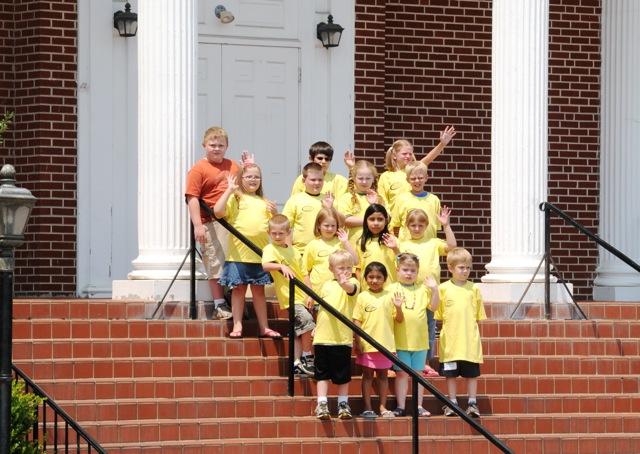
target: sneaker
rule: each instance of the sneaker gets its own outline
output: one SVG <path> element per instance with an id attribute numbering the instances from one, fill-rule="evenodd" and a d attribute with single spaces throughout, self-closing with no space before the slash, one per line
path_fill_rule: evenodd
<path id="1" fill-rule="evenodd" d="M 448 406 L 444 405 L 443 408 L 444 415 L 448 417 L 456 416 L 456 414 L 453 409 L 452 409 Z"/>
<path id="2" fill-rule="evenodd" d="M 468 408 L 466 410 L 466 414 L 472 417 L 476 417 L 474 418 L 480 417 L 480 413 L 476 403 L 471 403 L 473 404 L 469 404 Z"/>
<path id="3" fill-rule="evenodd" d="M 352 414 L 351 409 L 348 403 L 346 402 L 340 402 L 338 405 L 338 418 L 344 420 L 348 419 L 352 419 Z"/>
<path id="4" fill-rule="evenodd" d="M 310 374 L 306 372 L 303 368 L 303 366 L 300 360 L 296 360 L 294 363 L 294 368 L 293 370 L 294 374 L 304 377 L 314 378 L 314 374 Z"/>
<path id="5" fill-rule="evenodd" d="M 313 355 L 308 355 L 306 356 L 302 356 L 300 359 L 300 366 L 304 373 L 310 376 L 315 376 L 314 357 Z"/>
<path id="6" fill-rule="evenodd" d="M 329 420 L 330 418 L 330 413 L 328 407 L 328 402 L 324 401 L 319 403 L 318 404 L 315 410 L 315 415 L 318 419 L 323 420 Z M 344 419 L 346 418 L 341 418 Z"/>
<path id="7" fill-rule="evenodd" d="M 231 319 L 232 317 L 231 307 L 225 302 L 216 307 L 215 306 L 214 312 L 215 316 L 219 319 Z"/>

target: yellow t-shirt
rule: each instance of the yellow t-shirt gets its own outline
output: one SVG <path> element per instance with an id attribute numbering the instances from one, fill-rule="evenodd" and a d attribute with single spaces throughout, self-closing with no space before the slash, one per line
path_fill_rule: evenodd
<path id="1" fill-rule="evenodd" d="M 262 197 L 252 194 L 243 194 L 239 197 L 232 195 L 227 202 L 225 219 L 241 233 L 254 243 L 261 249 L 269 243 L 268 230 L 268 222 L 271 216 L 266 203 Z M 232 262 L 261 263 L 261 258 L 247 247 L 234 235 L 229 235 L 229 245 L 228 254 L 226 260 Z"/>
<path id="2" fill-rule="evenodd" d="M 320 305 L 317 316 L 315 333 L 313 343 L 315 345 L 352 345 L 353 333 L 351 329 L 337 319 Z M 350 320 L 353 313 L 357 298 L 359 286 L 355 278 L 352 278 L 348 281 L 356 286 L 356 291 L 352 296 L 348 295 L 335 279 L 325 282 L 320 291 L 319 294 L 325 301 Z"/>
<path id="3" fill-rule="evenodd" d="M 299 256 L 293 248 L 289 247 L 283 247 L 272 244 L 268 244 L 263 248 L 262 264 L 271 263 L 286 264 L 294 273 L 296 278 L 302 281 L 302 275 Z M 289 279 L 284 276 L 280 271 L 270 272 L 273 279 L 277 298 L 281 309 L 287 309 L 289 306 Z M 295 293 L 295 304 L 304 304 L 306 299 L 306 295 L 300 288 L 296 286 Z"/>
<path id="4" fill-rule="evenodd" d="M 355 307 L 353 313 L 353 319 L 359 321 L 363 330 L 391 352 L 395 352 L 394 327 L 394 319 L 396 315 L 396 309 L 391 299 L 392 294 L 383 289 L 380 293 L 372 293 L 368 291 L 364 291 L 358 295 Z M 362 351 L 366 353 L 378 351 L 369 343 L 361 339 L 362 345 Z"/>
<path id="5" fill-rule="evenodd" d="M 439 359 L 441 363 L 460 360 L 476 363 L 483 363 L 481 340 L 477 321 L 486 319 L 486 316 L 481 295 L 477 286 L 468 280 L 463 286 L 458 286 L 450 280 L 439 285 L 440 303 L 434 314 L 436 320 L 443 320 L 439 343 Z"/>
<path id="6" fill-rule="evenodd" d="M 426 276 L 429 275 L 433 276 L 439 285 L 441 278 L 440 256 L 447 255 L 447 242 L 438 238 L 431 238 L 429 239 L 424 237 L 416 240 L 412 239 L 399 242 L 399 249 L 401 253 L 406 252 L 412 253 L 418 256 L 420 264 L 416 281 L 418 283 L 423 283 Z"/>
<path id="7" fill-rule="evenodd" d="M 354 203 L 353 196 L 349 191 L 338 198 L 336 200 L 334 204 L 335 208 L 346 217 L 355 216 L 364 219 L 364 215 L 366 210 L 370 204 L 365 194 L 355 193 L 357 203 Z M 349 241 L 355 246 L 362 235 L 362 227 L 360 226 L 348 228 Z"/>
<path id="8" fill-rule="evenodd" d="M 387 270 L 388 277 L 385 285 L 396 281 L 396 272 L 395 255 L 393 250 L 383 244 L 379 244 L 378 237 L 374 237 L 366 243 L 366 252 L 361 250 L 359 241 L 356 247 L 359 261 L 358 268 L 360 271 L 362 289 L 368 289 L 364 274 L 365 269 L 368 264 L 375 261 L 382 263 Z"/>
<path id="9" fill-rule="evenodd" d="M 344 176 L 328 172 L 324 176 L 324 183 L 321 192 L 322 196 L 328 192 L 331 192 L 336 199 L 347 191 L 348 181 Z M 298 193 L 305 193 L 305 187 L 302 175 L 299 175 L 296 179 L 292 188 L 291 195 L 292 196 Z"/>
<path id="10" fill-rule="evenodd" d="M 317 292 L 321 289 L 322 284 L 333 279 L 334 275 L 329 269 L 329 256 L 334 252 L 343 248 L 339 238 L 335 237 L 328 241 L 321 238 L 317 238 L 313 240 L 305 247 L 302 259 L 303 269 L 303 273 L 309 276 L 313 290 Z"/>
<path id="11" fill-rule="evenodd" d="M 316 217 L 322 206 L 323 195 L 312 196 L 305 192 L 292 195 L 285 204 L 282 213 L 289 219 L 293 235 L 293 246 L 301 256 L 305 246 L 315 238 L 314 230 Z"/>
<path id="12" fill-rule="evenodd" d="M 437 217 L 440 212 L 440 200 L 435 194 L 429 193 L 425 196 L 419 197 L 410 192 L 399 195 L 396 199 L 390 222 L 390 229 L 400 228 L 398 237 L 401 241 L 410 239 L 411 236 L 406 226 L 406 220 L 407 216 L 410 211 L 418 208 L 424 210 L 428 217 L 429 223 L 424 234 L 424 238 L 433 238 L 437 236 L 437 230 L 441 229 L 441 225 Z"/>
<path id="13" fill-rule="evenodd" d="M 402 193 L 410 192 L 412 186 L 408 183 L 405 171 L 403 170 L 398 170 L 394 171 L 386 171 L 381 174 L 378 181 L 378 192 L 385 201 L 387 207 L 392 211 L 394 207 L 397 196 Z"/>
<path id="14" fill-rule="evenodd" d="M 405 301 L 402 307 L 404 317 L 404 321 L 399 323 L 395 322 L 394 329 L 395 342 L 397 350 L 412 351 L 429 350 L 427 318 L 427 308 L 431 309 L 431 300 L 432 294 L 431 289 L 424 286 L 418 283 L 408 286 L 397 282 L 388 287 L 389 294 L 393 295 L 397 292 L 401 292 L 405 296 Z"/>

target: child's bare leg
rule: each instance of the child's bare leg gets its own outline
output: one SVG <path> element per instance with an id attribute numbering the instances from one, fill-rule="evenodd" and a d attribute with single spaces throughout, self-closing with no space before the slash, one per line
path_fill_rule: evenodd
<path id="1" fill-rule="evenodd" d="M 247 285 L 238 285 L 232 289 L 231 301 L 232 305 L 233 331 L 237 332 L 242 331 L 242 321 L 244 313 L 245 297 Z"/>
<path id="2" fill-rule="evenodd" d="M 224 299 L 224 291 L 223 287 L 219 284 L 219 279 L 217 278 L 215 279 L 209 279 L 208 281 L 210 289 L 210 291 L 214 300 Z"/>
<path id="3" fill-rule="evenodd" d="M 406 399 L 408 387 L 408 375 L 406 372 L 399 370 L 401 371 L 396 371 L 395 384 L 395 391 L 397 403 L 397 408 L 405 409 Z"/>
<path id="4" fill-rule="evenodd" d="M 446 380 L 449 398 L 449 399 L 453 401 L 457 401 L 457 390 L 456 377 L 447 377 Z"/>
<path id="5" fill-rule="evenodd" d="M 363 371 L 362 382 L 361 384 L 364 408 L 365 411 L 372 410 L 371 399 L 371 393 L 373 381 L 373 369 L 362 366 Z"/>
<path id="6" fill-rule="evenodd" d="M 477 395 L 477 389 L 478 381 L 477 377 L 473 377 L 475 378 L 467 378 L 467 382 L 468 396 L 469 400 L 474 401 L 476 401 Z"/>
<path id="7" fill-rule="evenodd" d="M 313 340 L 311 335 L 312 331 L 308 331 L 300 335 L 301 342 L 302 352 L 311 352 L 313 348 L 312 344 Z"/>
<path id="8" fill-rule="evenodd" d="M 259 328 L 259 333 L 264 334 L 267 329 L 269 329 L 267 316 L 266 299 L 265 300 L 264 286 L 260 285 L 251 285 L 252 298 L 252 302 L 256 316 Z"/>
<path id="9" fill-rule="evenodd" d="M 321 380 L 317 381 L 317 397 L 320 398 L 322 397 L 325 398 L 328 396 L 328 390 L 330 381 L 328 380 Z"/>
<path id="10" fill-rule="evenodd" d="M 348 393 L 349 383 L 344 383 L 346 384 L 341 384 L 337 386 L 337 392 L 338 396 L 348 396 Z"/>
<path id="11" fill-rule="evenodd" d="M 294 340 L 294 359 L 299 359 L 301 356 L 302 352 L 301 341 L 300 336 L 296 336 Z"/>
<path id="12" fill-rule="evenodd" d="M 379 406 L 381 415 L 385 411 L 387 411 L 386 404 L 388 392 L 388 386 L 387 369 L 377 369 L 376 372 L 376 380 L 378 385 L 379 401 Z"/>

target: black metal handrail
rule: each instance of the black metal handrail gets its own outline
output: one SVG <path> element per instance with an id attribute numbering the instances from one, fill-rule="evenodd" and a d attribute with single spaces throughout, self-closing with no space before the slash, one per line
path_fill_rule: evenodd
<path id="1" fill-rule="evenodd" d="M 294 397 L 294 377 L 293 370 L 294 360 L 293 356 L 295 335 L 294 328 L 294 321 L 295 287 L 298 287 L 332 315 L 373 346 L 398 367 L 412 377 L 413 411 L 412 434 L 412 443 L 413 453 L 417 454 L 419 450 L 418 438 L 417 389 L 418 383 L 425 387 L 441 402 L 450 408 L 466 422 L 504 453 L 513 454 L 513 451 L 492 433 L 463 411 L 422 376 L 399 360 L 397 356 L 388 350 L 363 330 L 325 301 L 305 284 L 296 278 L 292 278 L 290 282 L 289 291 L 289 331 L 288 335 L 289 345 L 289 361 L 288 391 L 290 396 Z M 219 222 L 245 245 L 258 255 L 262 257 L 262 250 L 258 247 L 224 219 L 216 218 L 210 208 L 200 199 L 200 206 L 203 211 Z"/>
<path id="2" fill-rule="evenodd" d="M 42 405 L 42 411 L 37 411 L 36 415 L 37 417 L 32 430 L 32 440 L 35 444 L 40 442 L 40 430 L 42 435 L 42 446 L 44 452 L 52 452 L 56 453 L 61 452 L 68 453 L 70 449 L 75 444 L 75 453 L 85 452 L 90 453 L 95 452 L 101 454 L 105 454 L 108 452 L 53 400 L 45 391 L 36 384 L 19 368 L 12 364 L 12 368 L 15 380 L 21 379 L 25 382 L 25 392 L 31 392 L 44 399 Z M 47 427 L 47 410 L 53 411 L 53 422 L 52 432 L 53 438 L 49 438 L 50 431 Z M 65 431 L 61 440 L 59 436 L 59 429 Z M 52 442 L 51 448 L 47 450 L 47 442 Z M 75 443 L 73 441 L 73 433 L 75 433 Z M 58 428 L 60 419 L 62 427 Z M 85 451 L 81 450 L 86 447 Z"/>
<path id="3" fill-rule="evenodd" d="M 580 231 L 582 233 L 635 270 L 640 272 L 640 265 L 619 250 L 590 231 L 565 212 L 556 206 L 548 202 L 541 202 L 538 208 L 545 213 L 545 256 L 548 260 L 545 260 L 545 314 L 548 319 L 551 311 L 550 302 L 550 288 L 551 256 L 550 247 L 551 241 L 551 233 L 550 222 L 551 212 L 553 212 Z M 570 293 L 572 299 L 584 317 L 584 315 Z"/>

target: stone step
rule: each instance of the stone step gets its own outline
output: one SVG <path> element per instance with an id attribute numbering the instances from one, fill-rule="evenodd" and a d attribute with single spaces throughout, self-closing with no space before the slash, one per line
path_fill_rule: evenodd
<path id="1" fill-rule="evenodd" d="M 345 421 L 339 420 L 334 415 L 330 421 L 320 421 L 313 416 L 295 417 L 209 418 L 172 418 L 163 416 L 158 419 L 113 421 L 107 420 L 83 421 L 83 428 L 104 443 L 162 442 L 174 440 L 213 440 L 241 438 L 245 439 L 314 438 L 375 437 L 412 436 L 412 421 L 410 417 L 390 418 L 380 417 L 373 421 L 358 417 Z M 632 414 L 590 414 L 535 414 L 497 417 L 483 414 L 479 422 L 499 438 L 506 435 L 601 433 L 631 433 L 640 432 L 640 419 Z M 437 415 L 419 420 L 419 435 L 426 437 L 476 435 L 476 431 L 459 417 L 445 417 L 440 410 Z M 48 439 L 53 439 L 53 427 L 50 423 L 48 427 Z"/>
<path id="2" fill-rule="evenodd" d="M 13 362 L 33 379 L 54 378 L 62 379 L 67 378 L 146 377 L 219 376 L 285 376 L 288 372 L 288 359 L 284 357 L 245 356 L 187 357 L 164 357 L 107 358 L 66 358 L 20 359 Z M 481 370 L 483 374 L 499 374 L 503 375 L 522 374 L 542 375 L 557 374 L 588 376 L 625 375 L 640 375 L 640 357 L 632 356 L 617 357 L 599 356 L 495 356 L 485 355 Z M 361 374 L 359 366 L 353 365 L 353 375 Z"/>
<path id="3" fill-rule="evenodd" d="M 203 338 L 166 337 L 162 338 L 129 338 L 97 339 L 91 342 L 81 338 L 63 339 L 16 339 L 13 343 L 13 359 L 66 358 L 92 358 L 184 357 L 271 356 L 282 357 L 288 355 L 288 341 L 259 338 L 230 339 L 226 338 Z M 613 338 L 568 340 L 564 338 L 537 339 L 533 338 L 484 338 L 482 342 L 484 354 L 490 356 L 518 355 L 575 356 L 640 356 L 640 339 L 617 339 Z"/>
<path id="4" fill-rule="evenodd" d="M 55 400 L 134 399 L 154 398 L 163 399 L 228 397 L 232 398 L 253 397 L 276 398 L 286 396 L 288 391 L 288 378 L 278 376 L 253 377 L 241 376 L 217 377 L 202 376 L 200 377 L 164 377 L 66 379 L 59 380 L 43 379 L 37 381 Z M 597 376 L 579 377 L 567 375 L 552 375 L 542 376 L 516 375 L 508 376 L 487 374 L 478 377 L 478 393 L 490 396 L 494 399 L 502 395 L 537 395 L 558 394 L 577 395 L 588 394 L 608 396 L 613 399 L 628 394 L 630 399 L 637 399 L 636 393 L 640 393 L 640 376 Z M 316 396 L 315 380 L 296 376 L 294 380 L 294 391 L 296 396 Z M 361 395 L 361 377 L 354 376 L 349 385 L 349 393 L 353 396 Z M 428 380 L 443 393 L 447 392 L 445 378 L 437 378 Z M 466 393 L 466 382 L 459 380 L 458 389 L 461 394 Z M 393 394 L 393 378 L 390 378 L 390 389 Z"/>

